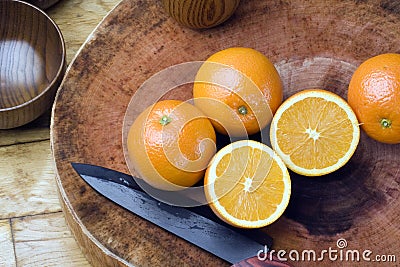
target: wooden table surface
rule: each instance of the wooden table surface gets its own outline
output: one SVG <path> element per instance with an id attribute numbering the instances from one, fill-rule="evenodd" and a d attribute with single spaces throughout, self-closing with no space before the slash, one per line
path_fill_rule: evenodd
<path id="1" fill-rule="evenodd" d="M 90 266 L 85 258 L 66 224 L 58 196 L 53 167 L 53 161 L 50 148 L 50 130 L 49 130 L 51 111 L 49 110 L 37 120 L 25 126 L 9 130 L 0 130 L 0 266 Z M 81 46 L 103 17 L 117 4 L 120 0 L 63 0 L 45 11 L 59 26 L 63 34 L 67 50 L 67 63 L 71 62 Z"/>

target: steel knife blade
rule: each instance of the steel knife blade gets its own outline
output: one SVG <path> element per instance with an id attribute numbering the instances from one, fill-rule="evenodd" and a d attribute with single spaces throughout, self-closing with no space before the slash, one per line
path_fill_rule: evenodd
<path id="1" fill-rule="evenodd" d="M 193 208 L 187 208 L 170 205 L 159 201 L 142 191 L 140 187 L 132 176 L 102 167 L 88 164 L 76 163 L 71 163 L 75 170 L 85 182 L 89 184 L 92 188 L 103 196 L 133 213 L 143 218 L 193 244 L 215 255 L 236 266 L 242 266 L 241 263 L 248 264 L 245 266 L 291 266 L 284 263 L 268 259 L 261 261 L 257 259 L 257 255 L 271 245 L 271 239 L 267 236 L 266 243 L 258 242 L 240 232 L 218 221 L 217 217 L 210 216 L 210 212 L 199 207 Z"/>

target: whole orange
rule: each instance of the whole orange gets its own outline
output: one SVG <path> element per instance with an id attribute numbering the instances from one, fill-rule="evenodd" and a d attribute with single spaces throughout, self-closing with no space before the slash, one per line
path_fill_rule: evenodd
<path id="1" fill-rule="evenodd" d="M 366 60 L 355 71 L 351 79 L 348 90 L 348 102 L 356 114 L 363 130 L 372 138 L 378 141 L 391 144 L 400 143 L 400 54 L 389 53 L 387 54 L 381 54 Z"/>
<path id="2" fill-rule="evenodd" d="M 193 90 L 194 104 L 206 114 L 211 120 L 214 126 L 218 132 L 234 136 L 243 136 L 256 133 L 265 127 L 271 120 L 273 114 L 281 103 L 283 96 L 282 90 L 283 86 L 278 72 L 272 62 L 262 53 L 252 48 L 236 47 L 232 47 L 215 53 L 208 58 L 200 68 L 196 76 Z"/>
<path id="3" fill-rule="evenodd" d="M 193 185 L 203 178 L 204 173 L 210 160 L 215 153 L 216 148 L 215 144 L 216 140 L 215 132 L 211 123 L 198 108 L 188 103 L 176 100 L 162 100 L 148 107 L 137 117 L 130 128 L 127 139 L 127 146 L 129 161 L 138 175 L 149 184 L 156 188 L 166 190 L 180 190 Z"/>

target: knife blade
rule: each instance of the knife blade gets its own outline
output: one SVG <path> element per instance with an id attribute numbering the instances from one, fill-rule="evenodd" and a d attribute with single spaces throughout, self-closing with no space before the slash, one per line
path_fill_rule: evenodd
<path id="1" fill-rule="evenodd" d="M 241 233 L 256 241 L 269 247 L 272 247 L 273 239 L 258 229 L 244 229 L 236 228 L 223 222 L 214 214 L 208 205 L 204 205 L 198 206 L 199 203 L 206 203 L 204 200 L 206 196 L 198 194 L 199 190 L 185 192 L 185 190 L 173 192 L 167 192 L 153 188 L 149 192 L 153 195 L 161 196 L 162 202 L 167 199 L 167 203 L 182 203 L 189 204 L 187 208 L 196 213 L 209 219 L 224 225 Z M 140 178 L 136 178 L 130 175 L 110 169 L 100 166 L 81 163 L 72 163 L 72 165 L 76 171 L 80 174 L 96 177 L 100 179 L 114 182 L 131 188 L 136 190 L 143 191 L 143 187 L 147 190 L 148 185 Z M 175 201 L 178 197 L 181 201 Z M 197 193 L 193 197 L 193 192 Z"/>
<path id="2" fill-rule="evenodd" d="M 227 226 L 216 221 L 216 217 L 210 216 L 210 213 L 198 207 L 192 208 L 187 208 L 169 205 L 155 199 L 141 190 L 132 176 L 102 167 L 88 164 L 76 163 L 71 163 L 73 167 L 83 180 L 91 186 L 96 191 L 108 199 L 139 216 L 199 247 L 219 257 L 236 266 L 242 266 L 241 263 L 248 264 L 245 266 L 289 266 L 284 263 L 267 259 L 264 261 L 257 260 L 257 256 L 261 251 L 265 253 L 267 245 L 256 241 L 241 233 Z M 266 238 L 270 245 L 272 239 Z M 192 211 L 194 208 L 196 212 Z"/>

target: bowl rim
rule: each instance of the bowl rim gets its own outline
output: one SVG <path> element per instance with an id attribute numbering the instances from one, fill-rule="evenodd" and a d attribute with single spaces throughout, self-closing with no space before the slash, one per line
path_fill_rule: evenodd
<path id="1" fill-rule="evenodd" d="M 31 104 L 39 99 L 44 95 L 48 93 L 48 91 L 52 90 L 56 83 L 61 77 L 63 71 L 64 71 L 66 63 L 66 52 L 65 41 L 61 31 L 59 27 L 53 19 L 41 9 L 34 5 L 20 0 L 12 0 L 9 2 L 12 2 L 23 5 L 27 6 L 38 12 L 46 18 L 56 30 L 59 40 L 60 40 L 62 53 L 61 54 L 61 61 L 58 69 L 56 74 L 49 84 L 48 84 L 44 90 L 34 97 L 29 100 L 17 105 L 11 107 L 3 108 L 0 107 L 0 112 L 7 112 L 19 109 Z"/>

